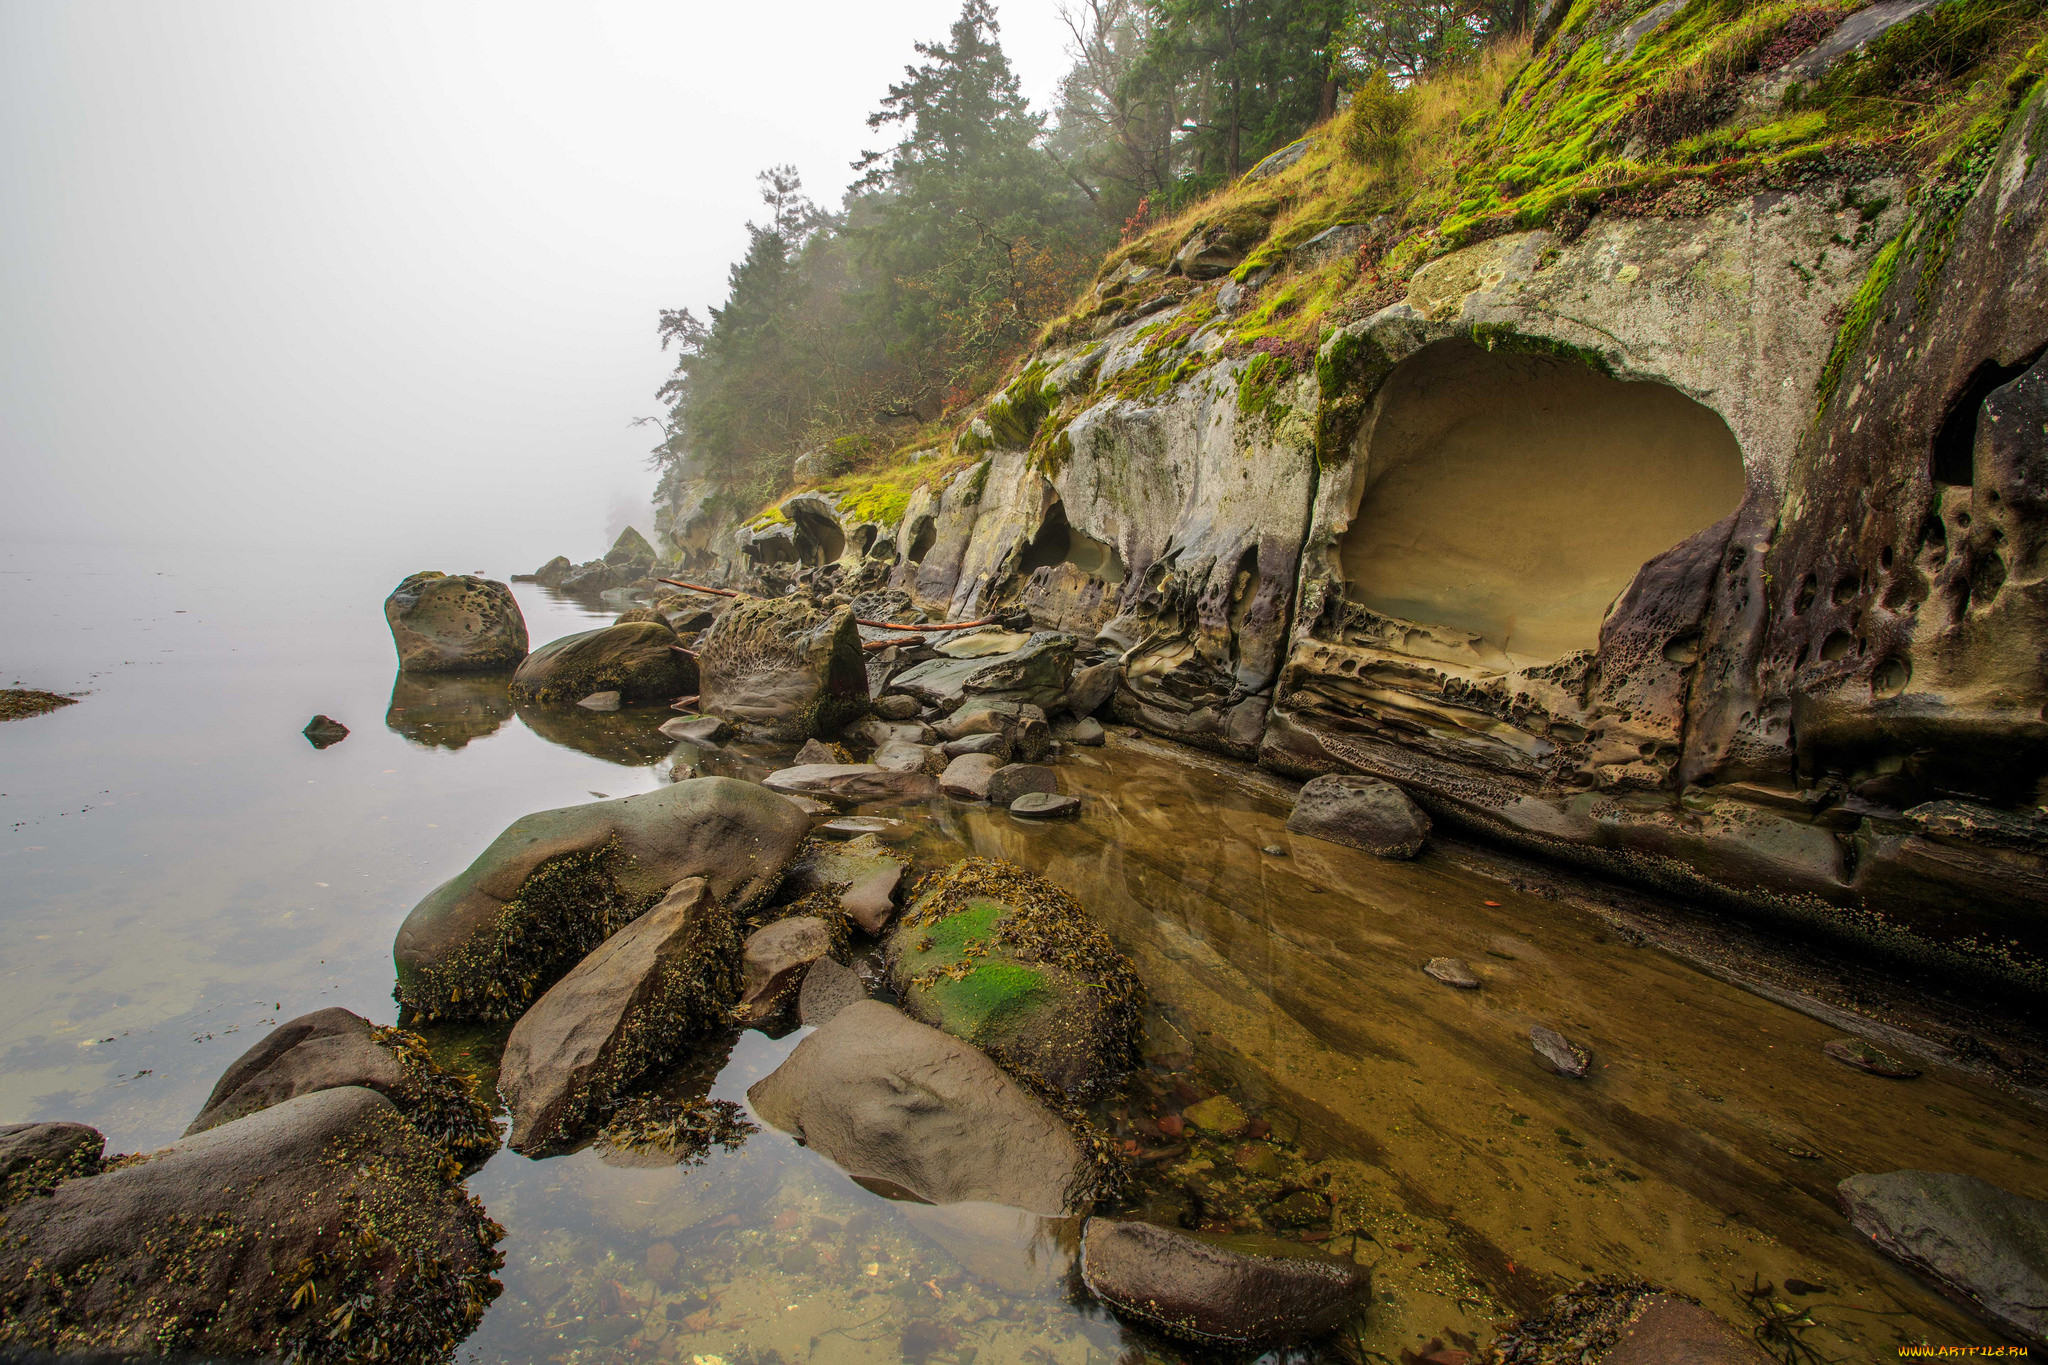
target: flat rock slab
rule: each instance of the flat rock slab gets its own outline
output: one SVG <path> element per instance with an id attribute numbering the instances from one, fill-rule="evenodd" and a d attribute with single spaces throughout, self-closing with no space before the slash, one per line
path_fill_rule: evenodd
<path id="1" fill-rule="evenodd" d="M 877 748 L 871 758 L 875 765 L 889 771 L 931 774 L 943 770 L 945 762 L 934 747 L 900 740 L 892 740 Z"/>
<path id="2" fill-rule="evenodd" d="M 1009 803 L 1008 808 L 1011 814 L 1025 819 L 1046 820 L 1071 817 L 1077 814 L 1081 805 L 1081 799 L 1074 795 L 1054 793 L 1026 793 Z"/>
<path id="3" fill-rule="evenodd" d="M 832 945 L 832 932 L 823 920 L 810 916 L 796 916 L 765 925 L 746 939 L 742 949 L 742 983 L 738 1012 L 746 1021 L 759 1022 L 779 1014 L 813 965 L 828 956 Z"/>
<path id="4" fill-rule="evenodd" d="M 0 1251 L 0 1347 L 29 1345 L 67 1357 L 160 1355 L 168 1342 L 193 1358 L 363 1360 L 389 1354 L 379 1345 L 395 1323 L 419 1334 L 406 1339 L 419 1359 L 446 1355 L 471 1331 L 498 1290 L 492 1246 L 504 1234 L 448 1175 L 445 1154 L 422 1137 L 382 1095 L 358 1086 L 303 1095 L 181 1141 L 137 1163 L 59 1184 L 51 1194 L 10 1207 Z M 321 1267 L 322 1307 L 302 1312 L 306 1263 Z M 345 1322 L 335 1320 L 332 1304 L 359 1302 Z"/>
<path id="5" fill-rule="evenodd" d="M 731 734 L 731 726 L 721 717 L 696 715 L 675 717 L 663 723 L 658 732 L 671 739 L 703 745 L 717 745 Z"/>
<path id="6" fill-rule="evenodd" d="M 521 1152 L 546 1150 L 580 1127 L 595 1104 L 605 1101 L 649 1069 L 670 1059 L 681 1044 L 723 1021 L 737 993 L 730 952 L 735 935 L 731 912 L 717 903 L 703 877 L 678 883 L 661 902 L 607 940 L 544 994 L 513 1027 L 500 1062 L 499 1089 L 514 1117 L 510 1145 Z"/>
<path id="7" fill-rule="evenodd" d="M 1464 990 L 1476 990 L 1483 984 L 1463 959 L 1444 957 L 1431 958 L 1423 969 L 1426 974 L 1445 985 Z"/>
<path id="8" fill-rule="evenodd" d="M 1655 1295 L 1648 1298 L 1624 1328 L 1618 1340 L 1602 1359 L 1602 1365 L 1769 1365 L 1769 1360 L 1751 1340 L 1724 1320 L 1698 1304 L 1666 1295 Z"/>
<path id="9" fill-rule="evenodd" d="M 1057 774 L 1050 767 L 1026 763 L 1013 763 L 999 768 L 991 775 L 987 786 L 986 797 L 992 805 L 1007 807 L 1020 796 L 1034 793 L 1051 794 L 1058 792 Z"/>
<path id="10" fill-rule="evenodd" d="M 1591 1064 L 1590 1054 L 1583 1048 L 1575 1045 L 1558 1032 L 1545 1026 L 1539 1025 L 1532 1028 L 1530 1035 L 1532 1047 L 1545 1067 L 1559 1075 L 1581 1079 L 1587 1075 Z"/>
<path id="11" fill-rule="evenodd" d="M 1005 734 L 992 732 L 971 735 L 948 741 L 939 746 L 939 752 L 949 760 L 971 754 L 995 756 L 999 761 L 999 765 L 1009 763 L 1011 756 L 1011 746 Z"/>
<path id="12" fill-rule="evenodd" d="M 511 669 L 527 656 L 528 636 L 523 618 L 507 584 L 469 575 L 447 575 L 431 571 L 409 575 L 387 598 L 383 607 L 403 672 L 461 672 Z"/>
<path id="13" fill-rule="evenodd" d="M 1071 1133 L 1055 1114 L 971 1045 L 924 1025 L 880 1001 L 862 1000 L 845 1005 L 795 1049 L 779 1068 L 748 1090 L 755 1112 L 858 1177 L 885 1180 L 933 1203 L 992 1202 L 1052 1217 L 1068 1213 L 1086 1203 L 1092 1167 Z"/>
<path id="14" fill-rule="evenodd" d="M 938 793 L 939 783 L 928 774 L 892 772 L 873 764 L 815 764 L 795 766 L 772 773 L 761 782 L 769 790 L 787 795 L 805 795 L 843 808 L 860 805 L 900 803 L 928 799 Z"/>
<path id="15" fill-rule="evenodd" d="M 964 800 L 987 800 L 991 779 L 1003 765 L 997 755 L 986 753 L 968 753 L 952 760 L 938 780 L 939 790 L 948 796 Z"/>
<path id="16" fill-rule="evenodd" d="M 1977 1177 L 1964 1174 L 1904 1170 L 1881 1174 L 1856 1174 L 1838 1184 L 1838 1196 L 1846 1218 L 1883 1252 L 1938 1283 L 1949 1293 L 1975 1307 L 2002 1330 L 2038 1348 L 2048 1345 L 2048 1202 L 2011 1193 Z"/>
<path id="17" fill-rule="evenodd" d="M 825 1024 L 848 1005 L 869 998 L 866 984 L 857 972 L 828 957 L 815 961 L 804 975 L 798 994 L 798 1015 L 801 1026 L 816 1027 Z"/>
<path id="18" fill-rule="evenodd" d="M 55 1121 L 0 1126 L 0 1209 L 31 1196 L 47 1194 L 64 1180 L 99 1173 L 105 1142 L 100 1132 L 84 1124 Z"/>
<path id="19" fill-rule="evenodd" d="M 1429 819 L 1398 787 L 1378 779 L 1355 774 L 1329 774 L 1311 780 L 1302 787 L 1286 826 L 1288 831 L 1351 846 L 1388 859 L 1410 859 L 1421 849 L 1431 829 Z"/>
<path id="20" fill-rule="evenodd" d="M 840 816 L 818 824 L 812 832 L 820 837 L 845 840 L 856 839 L 866 835 L 872 835 L 883 840 L 902 838 L 910 829 L 903 821 L 877 816 Z"/>
<path id="21" fill-rule="evenodd" d="M 1197 1236 L 1140 1221 L 1089 1220 L 1082 1239 L 1081 1272 L 1088 1289 L 1120 1314 L 1179 1339 L 1207 1346 L 1270 1347 L 1305 1341 L 1330 1332 L 1365 1307 L 1370 1296 L 1370 1269 L 1302 1245 L 1270 1238 Z"/>

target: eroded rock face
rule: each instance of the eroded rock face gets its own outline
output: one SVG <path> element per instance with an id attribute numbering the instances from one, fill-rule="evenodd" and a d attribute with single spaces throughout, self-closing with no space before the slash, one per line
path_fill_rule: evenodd
<path id="1" fill-rule="evenodd" d="M 2000 1329 L 2036 1347 L 2048 1346 L 2048 1202 L 2021 1197 L 1970 1175 L 1909 1170 L 1851 1176 L 1837 1186 L 1842 1208 L 1849 1221 L 1887 1254 L 1937 1282 L 1951 1294 L 1976 1307 Z"/>
<path id="2" fill-rule="evenodd" d="M 676 884 L 658 903 L 599 945 L 528 1009 L 511 1031 L 500 1063 L 499 1089 L 514 1117 L 509 1143 L 517 1151 L 538 1152 L 559 1144 L 589 1118 L 592 1110 L 651 1069 L 671 1060 L 694 1038 L 724 1022 L 739 994 L 739 941 L 732 909 L 715 897 L 705 877 L 690 877 Z"/>
<path id="3" fill-rule="evenodd" d="M 472 576 L 423 572 L 405 578 L 383 605 L 403 673 L 474 672 L 510 669 L 526 657 L 528 640 L 525 623 L 507 584 Z"/>
<path id="4" fill-rule="evenodd" d="M 1395 785 L 1362 775 L 1331 774 L 1313 779 L 1301 788 L 1286 826 L 1290 833 L 1304 834 L 1361 849 L 1388 859 L 1411 859 L 1422 847 L 1431 829 L 1428 817 Z"/>
<path id="5" fill-rule="evenodd" d="M 613 691 L 625 702 L 666 701 L 691 691 L 693 682 L 687 656 L 676 652 L 677 636 L 664 623 L 638 621 L 565 636 L 531 653 L 515 672 L 510 688 L 514 700 L 570 706 L 595 693 Z"/>
<path id="6" fill-rule="evenodd" d="M 1054 1217 L 1085 1206 L 1092 1177 L 1090 1164 L 1065 1124 L 977 1050 L 878 1001 L 863 1000 L 845 1005 L 797 1047 L 778 1069 L 749 1089 L 748 1099 L 763 1119 L 800 1139 L 856 1176 L 886 1180 L 934 1203 L 991 1202 Z"/>
<path id="7" fill-rule="evenodd" d="M 697 643 L 701 711 L 761 730 L 769 738 L 792 741 L 833 734 L 869 708 L 868 680 L 851 607 L 824 609 L 799 595 L 785 598 L 743 600 L 722 614 Z"/>
<path id="8" fill-rule="evenodd" d="M 1330 1332 L 1365 1307 L 1370 1295 L 1369 1269 L 1298 1243 L 1269 1238 L 1196 1235 L 1141 1222 L 1091 1218 L 1082 1236 L 1081 1272 L 1088 1290 L 1125 1316 L 1174 1337 L 1206 1346 L 1270 1347 L 1305 1341 Z"/>
<path id="9" fill-rule="evenodd" d="M 74 1353 L 171 1354 L 231 1358 L 443 1359 L 473 1329 L 499 1288 L 490 1275 L 503 1259 L 492 1249 L 504 1232 L 447 1175 L 444 1153 L 420 1136 L 383 1095 L 357 1086 L 308 1093 L 178 1142 L 136 1164 L 59 1184 L 51 1194 L 9 1208 L 0 1253 L 0 1346 Z M 300 1294 L 311 1265 L 319 1299 Z M 345 1320 L 338 1308 L 368 1296 Z"/>
<path id="10" fill-rule="evenodd" d="M 740 914 L 770 895 L 808 830 L 809 819 L 790 802 L 758 785 L 726 778 L 697 778 L 636 796 L 535 813 L 512 823 L 469 867 L 421 901 L 402 924 L 394 949 L 398 999 L 407 1012 L 423 1018 L 513 1019 L 582 957 L 688 877 L 704 877 L 714 898 Z"/>

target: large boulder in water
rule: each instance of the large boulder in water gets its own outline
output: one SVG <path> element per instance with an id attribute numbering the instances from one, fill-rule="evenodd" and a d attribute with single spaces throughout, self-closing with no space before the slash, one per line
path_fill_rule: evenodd
<path id="1" fill-rule="evenodd" d="M 1845 1216 L 1884 1252 L 1938 1283 L 1950 1294 L 1976 1307 L 2003 1331 L 2037 1347 L 2048 1346 L 2048 1203 L 2011 1193 L 1972 1175 L 1903 1170 L 1882 1174 L 1856 1174 L 1839 1183 L 1838 1194 Z"/>
<path id="2" fill-rule="evenodd" d="M 1056 1115 L 972 1046 L 921 1024 L 880 1001 L 860 1000 L 844 1005 L 792 1052 L 779 1068 L 750 1089 L 747 1096 L 759 1116 L 859 1177 L 888 1181 L 932 1203 L 988 1201 L 1054 1217 L 1086 1206 L 1094 1169 L 1074 1136 Z"/>
<path id="3" fill-rule="evenodd" d="M 470 672 L 508 669 L 527 656 L 528 634 L 521 614 L 507 584 L 469 575 L 452 576 L 430 571 L 409 575 L 385 600 L 384 609 L 402 672 Z"/>
<path id="4" fill-rule="evenodd" d="M 567 557 L 558 555 L 535 570 L 531 577 L 538 585 L 552 588 L 559 587 L 562 581 L 576 566 Z"/>
<path id="5" fill-rule="evenodd" d="M 620 534 L 602 559 L 604 563 L 624 572 L 627 579 L 649 576 L 659 557 L 654 548 L 635 527 L 628 526 Z"/>
<path id="6" fill-rule="evenodd" d="M 51 1194 L 9 1208 L 0 1245 L 0 1346 L 91 1355 L 343 1360 L 445 1358 L 474 1327 L 499 1288 L 490 1275 L 503 1260 L 492 1248 L 503 1232 L 451 1178 L 449 1162 L 380 1094 L 356 1086 L 299 1096 L 106 1173 L 64 1181 Z"/>
<path id="7" fill-rule="evenodd" d="M 379 1027 L 346 1009 L 331 1007 L 284 1022 L 226 1069 L 184 1135 L 189 1137 L 305 1094 L 346 1086 L 359 1086 L 384 1094 L 418 1130 L 464 1163 L 486 1157 L 497 1149 L 498 1130 L 489 1107 L 477 1094 L 469 1078 L 448 1072 L 433 1060 L 422 1040 L 397 1028 Z"/>
<path id="8" fill-rule="evenodd" d="M 911 1016 L 974 1044 L 1011 1071 L 1075 1098 L 1098 1093 L 1134 1066 L 1144 991 L 1132 966 L 1066 890 L 1008 862 L 969 857 L 924 882 L 887 943 L 884 957 L 890 981 Z"/>
<path id="9" fill-rule="evenodd" d="M 514 1117 L 510 1146 L 530 1154 L 556 1146 L 635 1079 L 675 1058 L 683 1047 L 726 1020 L 738 995 L 739 938 L 732 909 L 716 899 L 702 876 L 678 882 L 660 902 L 601 944 L 535 1002 L 512 1029 L 499 1066 L 499 1089 Z"/>
<path id="10" fill-rule="evenodd" d="M 1384 858 L 1407 859 L 1419 852 L 1431 829 L 1430 820 L 1399 787 L 1376 778 L 1354 774 L 1330 774 L 1314 778 L 1302 787 L 1285 828 L 1291 833 L 1302 834 L 1358 848 Z"/>
<path id="11" fill-rule="evenodd" d="M 536 649 L 515 672 L 509 691 L 515 700 L 569 706 L 596 692 L 617 691 L 624 702 L 665 701 L 688 693 L 693 685 L 689 657 L 675 649 L 679 642 L 673 630 L 660 623 L 643 621 L 609 626 L 564 637 Z"/>
<path id="12" fill-rule="evenodd" d="M 770 738 L 793 742 L 834 733 L 869 710 L 869 688 L 859 635 L 851 607 L 824 608 L 802 596 L 743 600 L 723 613 L 698 640 L 699 710 L 762 730 Z"/>
<path id="13" fill-rule="evenodd" d="M 1205 1346 L 1265 1348 L 1303 1341 L 1326 1334 L 1365 1307 L 1370 1296 L 1370 1269 L 1306 1246 L 1269 1237 L 1194 1235 L 1142 1222 L 1094 1218 L 1083 1231 L 1081 1277 L 1089 1290 L 1123 1315 L 1166 1334 Z"/>
<path id="14" fill-rule="evenodd" d="M 586 954 L 688 877 L 704 876 L 714 898 L 740 914 L 767 899 L 808 831 L 809 819 L 792 804 L 759 785 L 728 778 L 702 778 L 678 782 L 653 792 L 532 814 L 515 821 L 466 869 L 423 899 L 403 923 L 394 946 L 398 999 L 409 1013 L 423 1018 L 512 1019 Z"/>

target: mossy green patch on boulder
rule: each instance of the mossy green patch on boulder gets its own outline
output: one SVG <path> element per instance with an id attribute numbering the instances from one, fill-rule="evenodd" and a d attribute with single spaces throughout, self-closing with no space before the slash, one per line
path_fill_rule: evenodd
<path id="1" fill-rule="evenodd" d="M 971 857 L 926 879 L 885 950 L 890 979 L 911 1016 L 980 1047 L 1009 1071 L 1054 1097 L 1080 1098 L 1107 1087 L 1134 1064 L 1142 988 L 1130 964 L 1068 893 L 1048 881 L 1008 863 Z"/>
<path id="2" fill-rule="evenodd" d="M 641 795 L 536 813 L 514 822 L 467 869 L 420 901 L 400 929 L 393 952 L 398 976 L 395 995 L 409 1016 L 424 1019 L 511 1019 L 603 940 L 638 916 L 684 877 L 705 876 L 714 898 L 740 914 L 766 901 L 808 831 L 808 820 L 793 804 L 753 783 L 701 777 Z"/>
<path id="3" fill-rule="evenodd" d="M 689 657 L 675 649 L 679 639 L 667 625 L 650 621 L 636 621 L 567 636 L 543 646 L 527 657 L 514 674 L 509 691 L 515 700 L 568 706 L 597 691 L 619 691 L 622 702 L 665 701 L 688 692 L 693 684 Z"/>

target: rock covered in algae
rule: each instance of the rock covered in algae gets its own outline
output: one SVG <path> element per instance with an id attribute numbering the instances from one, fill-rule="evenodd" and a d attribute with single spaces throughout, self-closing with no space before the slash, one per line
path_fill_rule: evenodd
<path id="1" fill-rule="evenodd" d="M 642 620 L 573 634 L 546 644 L 526 657 L 514 674 L 509 690 L 515 700 L 567 706 L 597 693 L 614 690 L 624 702 L 666 701 L 694 690 L 689 657 L 676 651 L 677 635 L 665 624 Z"/>
<path id="2" fill-rule="evenodd" d="M 0 1209 L 29 1197 L 47 1194 L 63 1181 L 100 1172 L 105 1140 L 97 1130 L 80 1123 L 54 1121 L 0 1126 Z"/>
<path id="3" fill-rule="evenodd" d="M 704 877 L 691 877 L 675 885 L 660 902 L 603 942 L 536 1001 L 511 1030 L 499 1067 L 499 1089 L 514 1116 L 510 1145 L 527 1153 L 549 1149 L 577 1130 L 601 1106 L 648 1071 L 673 1059 L 684 1045 L 725 1021 L 739 993 L 737 928 L 731 908 L 714 898 Z"/>
<path id="4" fill-rule="evenodd" d="M 463 1163 L 484 1158 L 497 1149 L 498 1128 L 470 1078 L 443 1069 L 430 1055 L 423 1040 L 400 1029 L 376 1026 L 350 1011 L 336 1007 L 312 1012 L 281 1024 L 228 1067 L 184 1135 L 189 1137 L 304 1094 L 345 1086 L 359 1086 L 384 1094 L 418 1130 Z"/>
<path id="5" fill-rule="evenodd" d="M 1070 894 L 1047 880 L 1009 863 L 970 857 L 923 881 L 886 947 L 889 978 L 911 1016 L 975 1044 L 1011 1071 L 1056 1094 L 1076 1098 L 1100 1092 L 1134 1066 L 1143 989 L 1131 965 Z"/>
<path id="6" fill-rule="evenodd" d="M 380 1094 L 360 1087 L 339 1087 L 296 1097 L 97 1175 L 70 1180 L 7 1211 L 0 1246 L 0 1347 L 31 1347 L 63 1353 L 159 1354 L 322 1361 L 443 1360 L 474 1327 L 499 1288 L 491 1273 L 503 1261 L 493 1248 L 504 1233 L 454 1181 L 455 1166 Z"/>
<path id="7" fill-rule="evenodd" d="M 794 1050 L 781 1066 L 747 1092 L 756 1114 L 859 1177 L 888 1181 L 934 1204 L 984 1200 L 1054 1217 L 1084 1207 L 1093 1186 L 1092 1164 L 1062 1119 L 975 1048 L 876 1000 L 847 1003 Z"/>
<path id="8" fill-rule="evenodd" d="M 905 862 L 886 851 L 874 833 L 863 833 L 843 842 L 826 843 L 815 839 L 808 843 L 787 872 L 780 895 L 790 899 L 818 893 L 830 893 L 843 911 L 865 932 L 878 935 L 886 928 L 896 912 L 896 900 L 907 869 Z"/>
<path id="9" fill-rule="evenodd" d="M 1083 1232 L 1081 1273 L 1088 1290 L 1124 1315 L 1174 1337 L 1208 1346 L 1270 1347 L 1303 1341 L 1328 1333 L 1365 1307 L 1370 1295 L 1370 1270 L 1352 1261 L 1273 1237 L 1191 1234 L 1143 1222 L 1093 1218 Z"/>
<path id="10" fill-rule="evenodd" d="M 851 607 L 825 608 L 801 596 L 772 599 L 744 599 L 723 613 L 697 643 L 701 711 L 763 730 L 768 738 L 797 741 L 834 733 L 869 709 L 868 677 Z"/>
<path id="11" fill-rule="evenodd" d="M 810 821 L 789 802 L 755 784 L 727 778 L 698 778 L 639 795 L 530 814 L 514 822 L 466 869 L 430 894 L 408 915 L 395 941 L 396 997 L 410 1014 L 425 1018 L 512 1019 L 583 956 L 689 876 L 706 877 L 712 896 L 740 914 L 767 899 L 804 837 Z"/>
<path id="12" fill-rule="evenodd" d="M 527 656 L 528 634 L 521 614 L 507 584 L 470 575 L 449 575 L 431 571 L 410 575 L 385 599 L 384 608 L 402 672 L 454 672 L 499 670 L 513 667 Z"/>

